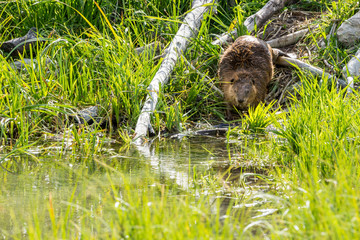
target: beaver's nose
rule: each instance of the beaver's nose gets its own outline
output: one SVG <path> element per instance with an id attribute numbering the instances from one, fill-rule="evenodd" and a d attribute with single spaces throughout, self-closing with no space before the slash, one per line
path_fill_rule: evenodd
<path id="1" fill-rule="evenodd" d="M 242 99 L 238 99 L 238 103 L 241 104 L 245 103 L 244 102 L 244 100 Z"/>

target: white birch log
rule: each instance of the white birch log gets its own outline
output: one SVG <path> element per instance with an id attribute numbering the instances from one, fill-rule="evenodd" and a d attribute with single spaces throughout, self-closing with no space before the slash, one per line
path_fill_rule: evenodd
<path id="1" fill-rule="evenodd" d="M 252 32 L 255 28 L 255 25 L 259 28 L 276 12 L 280 10 L 286 6 L 288 4 L 293 2 L 295 0 L 270 0 L 265 4 L 266 5 L 262 8 L 256 13 L 252 15 L 245 20 L 244 25 L 247 28 L 248 32 Z M 224 45 L 232 41 L 232 37 L 236 38 L 237 36 L 237 30 L 234 30 L 229 33 L 225 33 L 221 35 L 218 39 L 212 42 L 213 45 Z"/>
<path id="2" fill-rule="evenodd" d="M 168 81 L 177 61 L 179 57 L 186 49 L 191 38 L 197 36 L 203 18 L 203 14 L 208 11 L 216 0 L 194 0 L 190 11 L 186 16 L 183 23 L 169 46 L 168 51 L 159 69 L 155 75 L 148 88 L 149 93 L 146 98 L 145 102 L 137 122 L 135 130 L 134 144 L 143 144 L 143 138 L 147 135 L 150 123 L 150 116 L 153 112 L 155 110 L 158 99 L 158 94 L 161 86 L 165 85 Z"/>
<path id="3" fill-rule="evenodd" d="M 271 47 L 276 48 L 288 46 L 296 43 L 297 42 L 306 35 L 309 31 L 309 29 L 305 29 L 298 31 L 284 36 L 279 38 L 267 41 L 267 42 Z"/>
<path id="4" fill-rule="evenodd" d="M 151 167 L 155 168 L 157 172 L 164 176 L 170 177 L 177 184 L 184 189 L 189 189 L 189 173 L 183 170 L 175 160 L 179 156 L 169 157 L 168 155 L 164 156 L 163 154 L 159 154 L 158 151 L 154 151 L 154 147 L 151 147 L 151 143 L 147 142 L 143 144 L 138 144 L 135 146 L 140 155 L 146 159 L 147 159 Z"/>
<path id="5" fill-rule="evenodd" d="M 344 78 L 346 78 L 349 76 L 360 76 L 360 50 L 358 50 L 355 55 L 355 56 L 351 58 L 351 59 L 347 64 L 342 70 L 342 75 L 343 73 Z"/>
<path id="6" fill-rule="evenodd" d="M 360 50 L 358 50 L 355 55 L 355 56 L 351 58 L 351 59 L 343 69 L 342 68 L 342 73 L 343 77 L 347 80 L 348 88 L 348 93 L 351 93 L 353 88 L 354 88 L 353 77 L 357 77 L 360 76 Z"/>
<path id="7" fill-rule="evenodd" d="M 343 80 L 323 71 L 323 70 L 306 63 L 299 60 L 283 56 L 281 56 L 277 58 L 276 64 L 283 66 L 292 67 L 296 67 L 300 69 L 301 70 L 306 70 L 315 75 L 320 76 L 324 76 L 329 78 L 330 79 L 334 79 L 340 87 L 346 87 L 347 85 L 346 81 Z"/>

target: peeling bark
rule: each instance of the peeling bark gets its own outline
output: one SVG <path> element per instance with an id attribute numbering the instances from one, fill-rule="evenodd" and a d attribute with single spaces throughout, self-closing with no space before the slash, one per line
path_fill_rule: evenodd
<path id="1" fill-rule="evenodd" d="M 182 25 L 169 46 L 168 51 L 159 69 L 155 75 L 148 88 L 149 93 L 146 98 L 145 102 L 137 122 L 135 130 L 134 143 L 138 145 L 143 143 L 143 138 L 147 135 L 150 123 L 150 116 L 156 108 L 160 86 L 165 85 L 168 81 L 177 61 L 181 55 L 187 48 L 190 39 L 197 36 L 203 18 L 203 14 L 209 10 L 215 1 L 216 0 L 194 0 L 193 2 L 191 11 L 187 14 Z"/>

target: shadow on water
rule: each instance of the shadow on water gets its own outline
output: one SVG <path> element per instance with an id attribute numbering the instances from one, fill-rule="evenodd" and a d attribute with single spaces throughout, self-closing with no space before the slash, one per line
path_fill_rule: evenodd
<path id="1" fill-rule="evenodd" d="M 32 156 L 19 154 L 6 159 L 2 164 L 16 174 L 11 174 L 5 171 L 1 171 L 0 177 L 0 228 L 3 236 L 10 236 L 21 229 L 23 236 L 27 236 L 27 221 L 34 218 L 34 210 L 37 214 L 36 218 L 46 228 L 51 228 L 52 220 L 48 210 L 54 209 L 60 213 L 62 208 L 78 208 L 79 216 L 72 216 L 74 222 L 80 224 L 81 220 L 80 212 L 89 211 L 90 215 L 103 210 L 106 199 L 115 199 L 124 188 L 124 181 L 128 182 L 131 190 L 145 190 L 152 187 L 166 186 L 174 196 L 190 194 L 197 196 L 209 195 L 209 207 L 213 213 L 218 212 L 225 218 L 229 212 L 229 207 L 234 211 L 252 209 L 250 215 L 254 218 L 261 217 L 273 213 L 276 209 L 267 208 L 269 201 L 266 194 L 273 186 L 266 176 L 269 165 L 260 159 L 256 160 L 254 151 L 259 148 L 257 140 L 241 139 L 228 144 L 225 137 L 213 137 L 195 136 L 180 140 L 174 139 L 157 140 L 146 146 L 139 147 L 131 146 L 123 150 L 120 145 L 113 143 L 107 144 L 102 151 L 92 156 L 83 156 L 72 153 L 60 154 L 57 145 L 43 146 L 33 150 Z M 82 197 L 83 201 L 73 201 L 78 195 Z M 222 199 L 221 205 L 215 204 L 215 199 Z"/>

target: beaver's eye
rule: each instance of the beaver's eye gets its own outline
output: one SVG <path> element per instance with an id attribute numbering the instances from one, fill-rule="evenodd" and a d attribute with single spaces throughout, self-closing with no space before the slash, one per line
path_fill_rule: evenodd
<path id="1" fill-rule="evenodd" d="M 231 83 L 234 83 L 235 79 L 231 79 Z"/>

